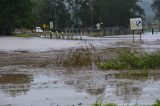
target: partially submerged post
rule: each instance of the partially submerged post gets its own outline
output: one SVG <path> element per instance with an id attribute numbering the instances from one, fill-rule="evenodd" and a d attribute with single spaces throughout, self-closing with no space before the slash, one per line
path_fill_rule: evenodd
<path id="1" fill-rule="evenodd" d="M 154 33 L 154 29 L 152 27 L 152 36 Z"/>
<path id="2" fill-rule="evenodd" d="M 52 34 L 53 26 L 53 22 L 51 22 L 49 23 L 50 27 L 50 38 L 52 38 Z"/>
<path id="3" fill-rule="evenodd" d="M 44 32 L 43 30 L 44 34 L 44 37 L 46 37 L 45 31 L 47 27 L 46 23 L 45 25 L 44 23 L 43 26 Z"/>
<path id="4" fill-rule="evenodd" d="M 131 18 L 130 21 L 130 25 L 131 29 L 133 32 L 133 43 L 135 41 L 134 38 L 134 31 L 138 30 L 136 31 L 143 31 L 142 30 L 142 19 L 140 18 Z M 140 32 L 140 42 L 141 40 L 141 34 L 143 33 Z"/>
<path id="5" fill-rule="evenodd" d="M 134 35 L 134 34 L 135 33 L 133 29 L 133 42 L 135 42 Z"/>

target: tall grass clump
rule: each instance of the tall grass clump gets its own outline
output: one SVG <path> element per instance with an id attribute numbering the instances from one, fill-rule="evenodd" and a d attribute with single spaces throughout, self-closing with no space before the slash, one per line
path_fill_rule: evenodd
<path id="1" fill-rule="evenodd" d="M 77 49 L 73 51 L 70 51 L 70 52 L 64 62 L 64 66 L 75 66 L 73 67 L 84 66 L 91 65 L 92 62 L 91 53 L 89 50 L 83 48 L 81 49 Z"/>
<path id="2" fill-rule="evenodd" d="M 137 70 L 141 69 L 145 70 L 150 69 L 156 69 L 160 68 L 160 52 L 149 54 L 146 53 L 142 54 L 135 52 L 126 51 L 122 51 L 119 53 L 119 57 L 116 59 L 108 60 L 107 62 L 99 63 L 98 66 L 99 68 L 104 69 L 116 69 L 114 70 L 123 69 L 139 69 Z"/>
<path id="3" fill-rule="evenodd" d="M 92 65 L 92 63 L 96 62 L 97 59 L 95 55 L 94 57 L 94 52 L 93 52 L 95 49 L 92 44 L 91 47 L 86 47 L 78 49 L 72 50 L 71 50 L 66 59 L 64 59 L 63 63 L 62 61 L 63 65 L 63 66 L 68 67 L 77 67 L 88 66 Z"/>

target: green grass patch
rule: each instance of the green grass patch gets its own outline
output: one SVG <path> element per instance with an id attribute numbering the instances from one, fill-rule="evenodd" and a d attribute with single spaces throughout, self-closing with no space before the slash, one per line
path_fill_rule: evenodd
<path id="1" fill-rule="evenodd" d="M 155 104 L 151 105 L 154 106 L 160 106 L 160 100 L 157 100 Z"/>
<path id="2" fill-rule="evenodd" d="M 32 37 L 32 35 L 28 34 L 17 34 L 16 37 Z"/>
<path id="3" fill-rule="evenodd" d="M 98 67 L 102 69 L 112 69 L 116 70 L 129 69 L 138 70 L 142 69 L 143 70 L 152 69 L 156 69 L 160 68 L 160 52 L 149 54 L 146 53 L 142 54 L 135 52 L 126 51 L 122 51 L 119 53 L 119 57 L 116 59 L 108 60 L 107 62 L 99 63 L 98 62 Z"/>
<path id="4" fill-rule="evenodd" d="M 96 103 L 91 106 L 119 106 L 117 104 L 111 103 L 104 104 L 100 103 Z M 139 105 L 137 104 L 132 106 L 160 106 L 160 100 L 158 100 L 154 103 L 156 104 L 150 105 Z M 128 104 L 128 106 L 129 106 L 129 105 Z"/>
<path id="5" fill-rule="evenodd" d="M 98 103 L 96 103 L 91 106 L 119 106 L 113 103 L 109 103 L 102 105 L 104 104 Z"/>

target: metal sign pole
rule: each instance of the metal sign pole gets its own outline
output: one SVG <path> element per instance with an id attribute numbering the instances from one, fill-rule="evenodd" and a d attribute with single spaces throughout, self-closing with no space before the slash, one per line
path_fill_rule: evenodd
<path id="1" fill-rule="evenodd" d="M 142 42 L 142 38 L 143 28 L 140 33 L 140 42 Z"/>
<path id="2" fill-rule="evenodd" d="M 134 32 L 135 33 L 134 31 L 142 30 L 143 29 L 142 26 L 142 19 L 140 18 L 131 18 L 130 21 L 130 25 L 131 29 L 133 32 L 133 42 L 135 42 Z M 140 42 L 141 40 L 141 31 L 140 33 Z"/>
<path id="3" fill-rule="evenodd" d="M 134 29 L 133 32 L 133 44 L 135 42 L 134 33 Z"/>
<path id="4" fill-rule="evenodd" d="M 141 34 L 143 33 L 140 33 L 140 43 L 142 40 Z"/>

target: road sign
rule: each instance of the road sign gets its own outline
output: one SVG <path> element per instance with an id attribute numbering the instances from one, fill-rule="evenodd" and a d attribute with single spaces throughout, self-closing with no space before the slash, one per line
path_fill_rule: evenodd
<path id="1" fill-rule="evenodd" d="M 47 26 L 46 24 L 43 24 L 43 25 L 44 30 Z"/>
<path id="2" fill-rule="evenodd" d="M 140 18 L 131 18 L 130 20 L 130 24 L 131 30 L 141 30 L 142 28 L 142 19 Z"/>
<path id="3" fill-rule="evenodd" d="M 98 30 L 99 30 L 101 26 L 100 23 L 97 23 L 96 26 Z"/>
<path id="4" fill-rule="evenodd" d="M 50 29 L 53 29 L 53 22 L 50 22 Z"/>

